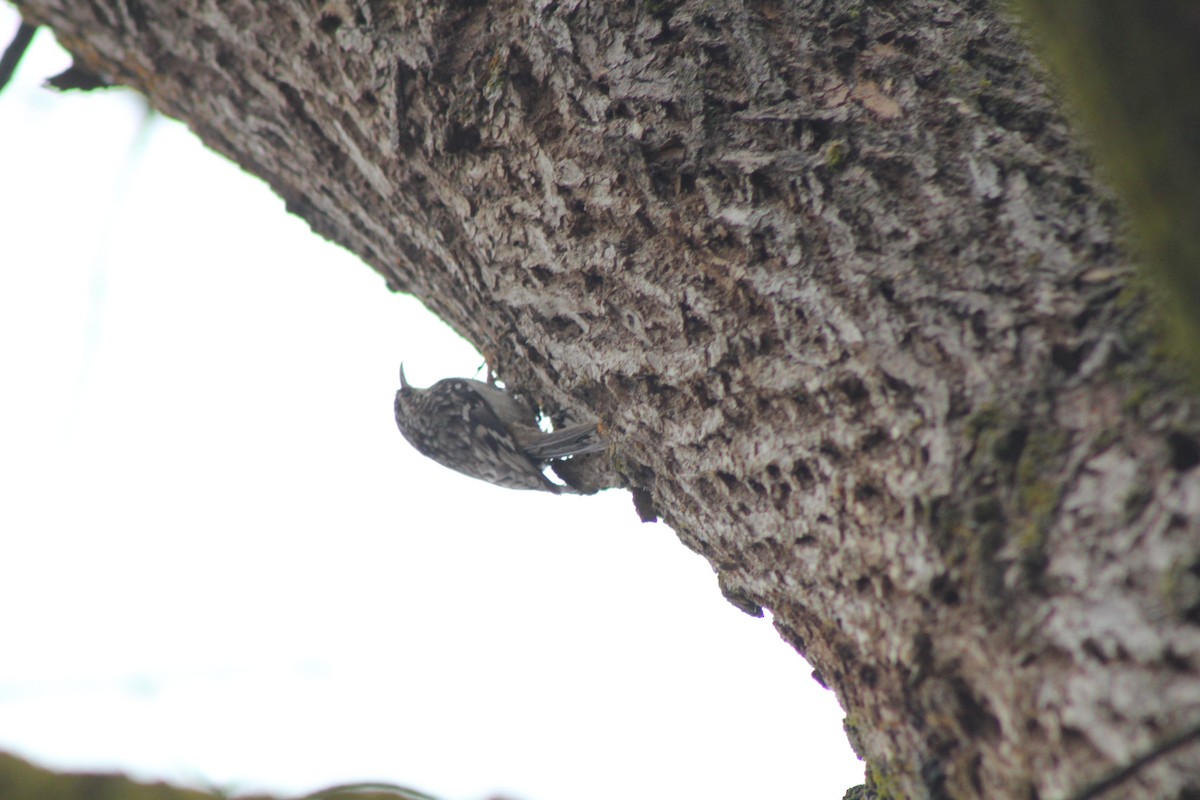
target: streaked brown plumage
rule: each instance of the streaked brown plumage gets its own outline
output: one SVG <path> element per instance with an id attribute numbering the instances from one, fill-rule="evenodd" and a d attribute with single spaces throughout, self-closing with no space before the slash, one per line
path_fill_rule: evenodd
<path id="1" fill-rule="evenodd" d="M 423 389 L 410 386 L 400 368 L 401 389 L 395 395 L 394 408 L 397 425 L 404 437 L 422 454 L 458 472 L 507 488 L 542 490 L 557 493 L 571 492 L 571 488 L 552 483 L 542 472 L 547 461 L 601 451 L 607 447 L 594 423 L 579 424 L 548 433 L 538 429 L 534 411 L 528 404 L 496 387 L 480 381 L 450 377 Z"/>

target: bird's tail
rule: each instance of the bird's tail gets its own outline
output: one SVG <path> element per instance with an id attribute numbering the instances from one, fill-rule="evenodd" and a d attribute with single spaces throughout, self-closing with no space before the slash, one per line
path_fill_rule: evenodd
<path id="1" fill-rule="evenodd" d="M 601 435 L 597 423 L 581 423 L 548 433 L 540 432 L 529 441 L 521 443 L 526 454 L 535 461 L 542 461 L 603 451 L 608 445 Z"/>

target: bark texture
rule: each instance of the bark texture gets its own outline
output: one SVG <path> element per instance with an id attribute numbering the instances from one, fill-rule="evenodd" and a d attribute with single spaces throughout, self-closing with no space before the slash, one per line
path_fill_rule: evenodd
<path id="1" fill-rule="evenodd" d="M 1118 244 L 1118 210 L 1096 180 L 1023 41 L 991 2 L 573 2 L 460 3 L 20 0 L 25 15 L 50 25 L 87 68 L 146 93 L 157 108 L 183 119 L 209 144 L 268 181 L 314 229 L 358 253 L 398 290 L 412 292 L 490 356 L 503 378 L 554 412 L 598 415 L 612 439 L 614 470 L 648 493 L 684 542 L 712 561 L 727 597 L 746 610 L 769 607 L 783 636 L 805 655 L 847 710 L 847 729 L 880 793 L 916 797 L 1062 798 L 1200 719 L 1200 442 L 1194 405 L 1154 360 L 1142 302 L 1127 286 L 1131 262 Z M 1197 748 L 1184 748 L 1139 770 L 1121 789 L 1154 798 L 1200 790 Z"/>

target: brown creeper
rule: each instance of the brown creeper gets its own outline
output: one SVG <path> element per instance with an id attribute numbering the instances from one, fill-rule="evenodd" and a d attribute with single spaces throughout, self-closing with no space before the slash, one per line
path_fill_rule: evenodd
<path id="1" fill-rule="evenodd" d="M 442 379 L 425 390 L 408 385 L 401 365 L 400 374 L 401 389 L 396 393 L 394 404 L 396 421 L 401 433 L 420 453 L 453 470 L 507 488 L 543 490 L 558 493 L 573 491 L 547 479 L 542 470 L 546 463 L 554 459 L 600 451 L 606 448 L 595 423 L 578 424 L 548 433 L 537 428 L 535 412 L 527 403 L 494 386 L 475 380 L 459 378 Z"/>

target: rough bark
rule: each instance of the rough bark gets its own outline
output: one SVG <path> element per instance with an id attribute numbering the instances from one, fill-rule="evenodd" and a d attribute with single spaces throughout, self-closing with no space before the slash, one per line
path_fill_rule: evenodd
<path id="1" fill-rule="evenodd" d="M 918 797 L 1064 797 L 1200 719 L 1200 450 L 1194 406 L 1155 359 L 1143 301 L 1128 286 L 1131 260 L 1118 243 L 1118 209 L 1097 182 L 1022 39 L 989 2 L 708 2 L 296 3 L 21 0 L 25 15 L 49 24 L 87 68 L 146 93 L 155 106 L 186 121 L 208 144 L 264 178 L 319 232 L 357 252 L 398 290 L 412 292 L 489 355 L 503 378 L 554 411 L 596 414 L 613 440 L 613 464 L 630 484 L 646 490 L 682 539 L 719 569 L 723 591 L 743 609 L 770 608 L 781 634 L 806 656 L 847 710 L 847 729 L 880 792 Z M 1123 789 L 1158 798 L 1197 790 L 1196 749 L 1183 748 L 1139 770 Z"/>

